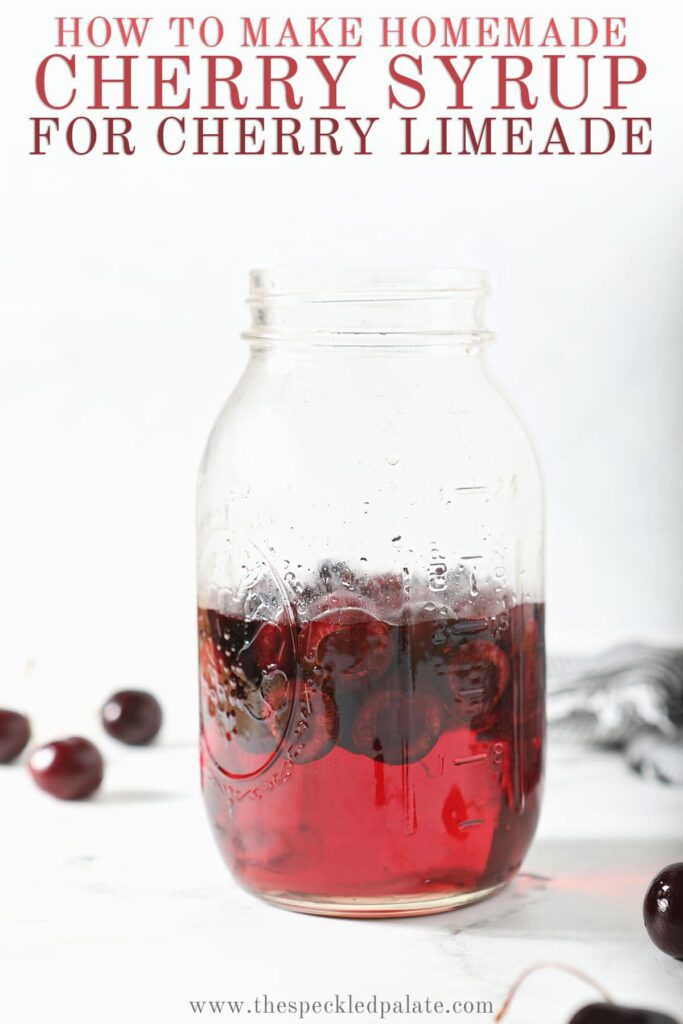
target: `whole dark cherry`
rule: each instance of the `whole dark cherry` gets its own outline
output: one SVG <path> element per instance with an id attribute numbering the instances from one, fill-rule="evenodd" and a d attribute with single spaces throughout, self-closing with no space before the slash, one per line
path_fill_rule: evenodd
<path id="1" fill-rule="evenodd" d="M 47 793 L 64 800 L 76 800 L 90 796 L 96 791 L 102 782 L 104 771 L 104 763 L 98 748 L 87 739 L 75 736 L 49 743 L 35 749 L 31 754 L 29 761 L 29 770 L 36 784 Z"/>
<path id="2" fill-rule="evenodd" d="M 0 764 L 6 764 L 12 762 L 24 749 L 30 740 L 30 727 L 28 719 L 23 715 L 15 711 L 0 709 Z"/>
<path id="3" fill-rule="evenodd" d="M 623 1007 L 617 1005 L 605 1003 L 588 1004 L 574 1014 L 568 1024 L 678 1024 L 675 1020 L 668 1015 L 657 1011 L 637 1008 Z"/>
<path id="4" fill-rule="evenodd" d="M 156 698 L 146 691 L 132 690 L 123 690 L 113 694 L 102 708 L 101 716 L 104 729 L 112 737 L 128 745 L 142 745 L 150 743 L 159 732 L 162 722 L 162 709 Z"/>
<path id="5" fill-rule="evenodd" d="M 327 609 L 303 625 L 299 634 L 299 654 L 304 671 L 324 677 L 337 690 L 362 689 L 383 676 L 392 661 L 393 653 L 390 631 L 386 624 L 361 608 L 353 607 L 339 607 L 333 602 L 348 603 L 348 598 L 329 595 L 323 606 Z"/>
<path id="6" fill-rule="evenodd" d="M 355 718 L 351 736 L 356 750 L 377 761 L 392 765 L 403 765 L 418 761 L 434 747 L 440 735 L 443 722 L 442 704 L 436 692 L 426 685 L 415 693 L 394 689 L 385 689 L 374 692 L 362 705 Z"/>
<path id="7" fill-rule="evenodd" d="M 653 880 L 646 894 L 643 906 L 644 923 L 649 936 L 655 945 L 665 953 L 679 960 L 683 960 L 683 861 L 665 867 Z"/>

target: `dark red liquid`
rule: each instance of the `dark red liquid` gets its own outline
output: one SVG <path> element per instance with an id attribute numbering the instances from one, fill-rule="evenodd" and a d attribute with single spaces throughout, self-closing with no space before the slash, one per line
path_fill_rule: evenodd
<path id="1" fill-rule="evenodd" d="M 543 606 L 522 604 L 497 617 L 475 619 L 431 618 L 405 607 L 393 624 L 331 595 L 315 619 L 297 626 L 244 620 L 204 608 L 199 611 L 203 788 L 211 822 L 226 862 L 245 887 L 267 896 L 305 901 L 426 901 L 489 890 L 509 880 L 518 869 L 531 840 L 539 813 L 544 727 Z"/>

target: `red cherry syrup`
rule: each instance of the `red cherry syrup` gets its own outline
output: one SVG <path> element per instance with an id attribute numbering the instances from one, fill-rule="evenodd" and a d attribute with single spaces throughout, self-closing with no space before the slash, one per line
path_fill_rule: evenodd
<path id="1" fill-rule="evenodd" d="M 498 616 L 477 619 L 432 617 L 404 606 L 394 622 L 384 621 L 360 607 L 345 607 L 344 598 L 330 599 L 314 619 L 299 623 L 248 621 L 204 607 L 199 610 L 203 788 L 212 826 L 225 860 L 243 886 L 267 898 L 320 909 L 338 904 L 347 913 L 371 914 L 371 906 L 434 907 L 484 894 L 507 882 L 518 870 L 532 838 L 539 813 L 543 754 L 545 673 L 542 605 L 520 604 Z"/>

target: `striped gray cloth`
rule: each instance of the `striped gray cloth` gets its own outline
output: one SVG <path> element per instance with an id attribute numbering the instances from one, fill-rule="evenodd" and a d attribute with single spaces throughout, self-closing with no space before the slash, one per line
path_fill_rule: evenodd
<path id="1" fill-rule="evenodd" d="M 642 644 L 630 644 L 615 648 L 594 657 L 550 657 L 548 665 L 548 718 L 552 731 L 566 740 L 589 743 L 623 750 L 630 766 L 645 775 L 673 784 L 683 784 L 683 650 L 654 647 Z"/>

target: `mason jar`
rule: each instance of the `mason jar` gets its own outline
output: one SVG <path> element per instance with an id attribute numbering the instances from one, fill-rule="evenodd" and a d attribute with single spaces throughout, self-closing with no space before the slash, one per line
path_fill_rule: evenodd
<path id="1" fill-rule="evenodd" d="M 239 883 L 262 898 L 293 910 L 358 918 L 439 912 L 487 896 L 508 882 L 518 871 L 536 828 L 541 792 L 544 735 L 543 492 L 539 467 L 526 430 L 493 376 L 487 356 L 493 336 L 485 326 L 486 274 L 474 270 L 300 272 L 261 269 L 250 274 L 249 363 L 217 419 L 203 457 L 198 486 L 198 609 L 202 783 L 209 819 L 223 857 Z"/>

